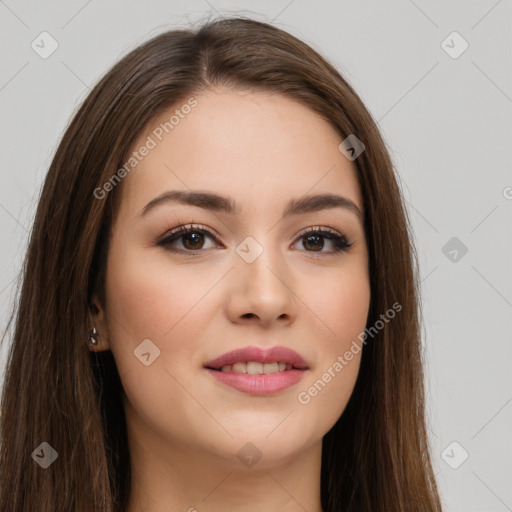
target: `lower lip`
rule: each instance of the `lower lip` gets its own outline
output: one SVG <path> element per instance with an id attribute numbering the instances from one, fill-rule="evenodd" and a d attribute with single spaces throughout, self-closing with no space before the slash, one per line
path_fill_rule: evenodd
<path id="1" fill-rule="evenodd" d="M 220 382 L 237 390 L 247 394 L 260 396 L 273 394 L 281 391 L 299 382 L 305 374 L 305 370 L 292 369 L 272 374 L 262 374 L 254 375 L 231 372 L 225 372 L 209 369 L 207 367 L 207 371 Z"/>

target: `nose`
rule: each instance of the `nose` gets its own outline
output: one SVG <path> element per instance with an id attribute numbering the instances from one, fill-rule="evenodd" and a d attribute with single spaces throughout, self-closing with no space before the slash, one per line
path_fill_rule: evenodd
<path id="1" fill-rule="evenodd" d="M 267 328 L 273 324 L 286 325 L 291 324 L 297 316 L 298 298 L 292 274 L 283 257 L 276 251 L 264 248 L 263 252 L 253 261 L 249 263 L 237 255 L 235 261 L 233 270 L 230 274 L 231 285 L 229 289 L 227 310 L 230 320 L 235 323 L 256 323 Z"/>

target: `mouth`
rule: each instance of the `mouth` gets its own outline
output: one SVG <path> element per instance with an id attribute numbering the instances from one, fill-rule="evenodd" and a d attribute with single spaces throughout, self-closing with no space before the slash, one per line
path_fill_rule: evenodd
<path id="1" fill-rule="evenodd" d="M 216 380 L 229 387 L 250 395 L 267 395 L 277 393 L 297 383 L 309 369 L 309 365 L 302 356 L 296 352 L 285 347 L 275 347 L 265 350 L 258 347 L 246 347 L 248 348 L 234 350 L 206 363 L 204 367 Z"/>
<path id="2" fill-rule="evenodd" d="M 223 365 L 222 367 L 218 368 L 206 367 L 210 369 L 223 372 L 231 372 L 240 374 L 259 375 L 267 375 L 299 368 L 295 368 L 292 364 L 284 362 L 275 362 L 263 363 L 256 361 L 248 361 L 246 362 L 238 361 L 232 364 Z"/>

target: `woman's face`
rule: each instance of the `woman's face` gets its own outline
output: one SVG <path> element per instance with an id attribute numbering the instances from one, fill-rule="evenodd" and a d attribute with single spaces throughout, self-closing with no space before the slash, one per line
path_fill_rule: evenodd
<path id="1" fill-rule="evenodd" d="M 326 121 L 306 107 L 281 95 L 223 89 L 211 89 L 194 97 L 197 103 L 192 109 L 177 105 L 153 122 L 132 146 L 141 159 L 120 184 L 121 202 L 114 222 L 107 264 L 106 301 L 98 319 L 100 337 L 113 352 L 126 395 L 124 399 L 128 426 L 143 446 L 158 445 L 162 451 L 180 449 L 198 450 L 237 463 L 251 442 L 263 457 L 259 464 L 275 462 L 320 442 L 342 413 L 354 388 L 362 355 L 353 342 L 365 328 L 370 300 L 367 247 L 363 225 L 363 204 L 354 165 L 337 149 L 342 139 Z M 251 347 L 256 350 L 214 362 L 228 352 Z M 346 198 L 335 203 L 311 198 L 327 194 Z M 189 234 L 172 232 L 191 225 Z M 283 349 L 265 356 L 265 352 L 276 347 Z M 165 125 L 177 109 L 180 115 Z"/>

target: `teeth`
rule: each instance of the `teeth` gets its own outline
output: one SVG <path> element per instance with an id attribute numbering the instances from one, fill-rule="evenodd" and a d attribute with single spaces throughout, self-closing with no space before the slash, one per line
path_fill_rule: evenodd
<path id="1" fill-rule="evenodd" d="M 247 373 L 246 363 L 242 362 L 237 362 L 232 365 L 232 371 L 238 373 Z"/>
<path id="2" fill-rule="evenodd" d="M 263 365 L 262 363 L 254 362 L 247 362 L 246 367 L 247 374 L 254 375 L 259 374 L 263 374 Z"/>
<path id="3" fill-rule="evenodd" d="M 232 371 L 236 373 L 244 373 L 252 375 L 265 374 L 272 374 L 292 369 L 292 365 L 288 363 L 280 362 L 262 363 L 250 361 L 251 362 L 237 362 L 232 365 L 225 365 L 219 370 L 223 372 L 228 372 Z"/>
<path id="4" fill-rule="evenodd" d="M 263 364 L 263 373 L 267 374 L 271 374 L 279 372 L 279 364 L 278 362 L 274 362 L 272 363 L 267 363 Z"/>

